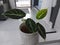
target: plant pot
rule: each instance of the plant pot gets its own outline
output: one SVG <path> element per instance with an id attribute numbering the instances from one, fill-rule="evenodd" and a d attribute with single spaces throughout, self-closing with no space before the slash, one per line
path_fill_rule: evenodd
<path id="1" fill-rule="evenodd" d="M 39 40 L 38 36 L 38 32 L 32 33 L 25 33 L 20 30 L 20 36 L 21 40 L 20 38 L 21 42 L 20 41 L 21 45 L 37 45 L 38 43 L 38 38 Z"/>
<path id="2" fill-rule="evenodd" d="M 38 43 L 38 33 L 36 32 L 37 33 L 28 34 L 20 31 L 20 32 L 21 44 L 26 45 L 37 45 Z"/>

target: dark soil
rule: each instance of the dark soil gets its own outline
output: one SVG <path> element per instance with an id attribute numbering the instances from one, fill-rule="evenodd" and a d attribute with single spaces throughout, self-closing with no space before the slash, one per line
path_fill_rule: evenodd
<path id="1" fill-rule="evenodd" d="M 26 23 L 22 23 L 20 26 L 20 30 L 25 33 L 32 33 L 30 32 L 29 31 L 29 30 L 25 24 Z"/>

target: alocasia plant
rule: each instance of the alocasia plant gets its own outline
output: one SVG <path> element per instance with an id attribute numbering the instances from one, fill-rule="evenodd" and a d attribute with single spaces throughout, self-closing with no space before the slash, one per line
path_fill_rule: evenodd
<path id="1" fill-rule="evenodd" d="M 29 30 L 29 32 L 33 33 L 37 31 L 38 31 L 38 32 L 44 40 L 45 38 L 46 40 L 46 33 L 45 29 L 40 23 L 36 23 L 33 19 L 29 18 L 25 20 L 25 23 L 27 27 Z M 18 19 L 22 18 L 26 16 L 26 12 L 25 14 L 22 10 L 18 9 L 11 9 L 13 10 L 6 11 L 4 14 L 4 15 L 13 19 Z M 36 15 L 36 19 L 39 19 L 37 20 L 42 19 L 46 16 L 47 12 L 47 9 L 43 9 L 39 11 L 38 11 Z"/>

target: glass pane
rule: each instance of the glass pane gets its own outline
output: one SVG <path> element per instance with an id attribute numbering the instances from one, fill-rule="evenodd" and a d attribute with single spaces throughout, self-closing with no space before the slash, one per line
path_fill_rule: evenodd
<path id="1" fill-rule="evenodd" d="M 31 2 L 30 4 L 31 0 L 16 0 L 16 7 L 30 7 L 31 6 Z"/>

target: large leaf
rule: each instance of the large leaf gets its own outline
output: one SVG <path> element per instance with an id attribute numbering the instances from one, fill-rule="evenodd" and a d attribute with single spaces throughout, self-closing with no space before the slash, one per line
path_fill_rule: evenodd
<path id="1" fill-rule="evenodd" d="M 26 14 L 21 10 L 19 9 L 13 9 L 11 10 L 7 11 L 3 14 L 6 16 L 14 19 L 17 19 L 25 17 Z"/>
<path id="2" fill-rule="evenodd" d="M 40 10 L 37 12 L 36 19 L 39 19 L 37 20 L 44 18 L 45 17 L 47 13 L 47 9 L 44 9 Z"/>
<path id="3" fill-rule="evenodd" d="M 32 19 L 29 18 L 26 20 L 26 24 L 29 29 L 30 33 L 31 31 L 32 33 L 37 31 L 36 28 L 36 24 Z"/>
<path id="4" fill-rule="evenodd" d="M 45 29 L 40 23 L 37 23 L 37 29 L 42 38 L 45 39 L 46 38 L 46 34 Z"/>

